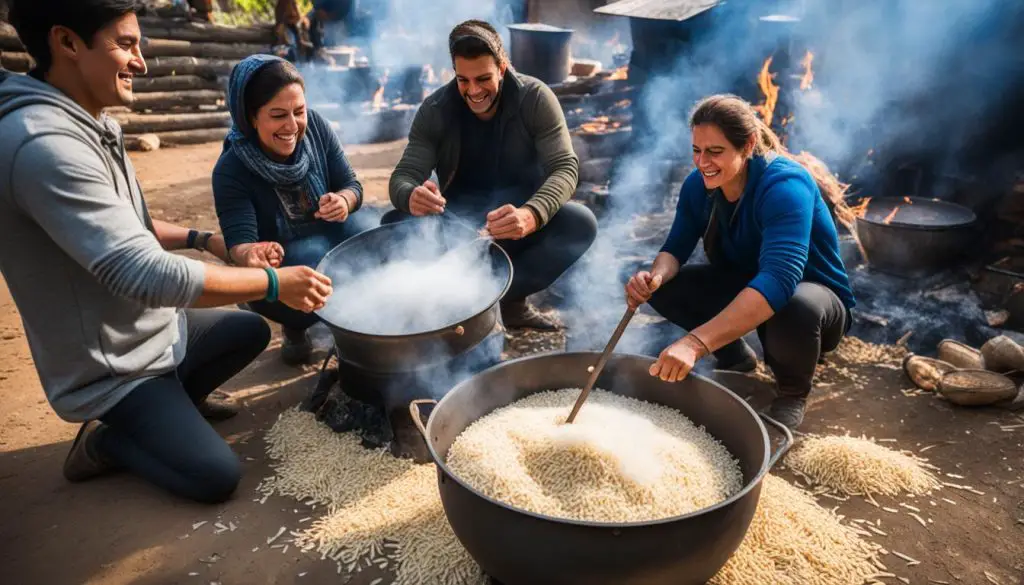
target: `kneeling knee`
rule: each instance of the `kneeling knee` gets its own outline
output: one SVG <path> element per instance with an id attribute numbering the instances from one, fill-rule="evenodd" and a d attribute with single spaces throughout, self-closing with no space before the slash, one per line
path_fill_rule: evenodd
<path id="1" fill-rule="evenodd" d="M 579 248 L 581 254 L 588 249 L 597 237 L 598 225 L 597 218 L 589 208 L 576 202 L 570 202 L 565 204 L 555 217 L 564 216 L 564 230 L 573 247 Z"/>
<path id="2" fill-rule="evenodd" d="M 242 473 L 240 461 L 232 454 L 228 456 L 221 456 L 207 460 L 196 470 L 196 479 L 195 496 L 200 502 L 213 504 L 225 502 L 234 494 L 240 482 Z"/>

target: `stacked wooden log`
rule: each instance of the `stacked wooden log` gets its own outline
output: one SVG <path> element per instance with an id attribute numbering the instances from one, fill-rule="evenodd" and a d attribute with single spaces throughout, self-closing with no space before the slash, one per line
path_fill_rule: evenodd
<path id="1" fill-rule="evenodd" d="M 142 52 L 147 64 L 147 75 L 136 78 L 134 84 L 135 102 L 127 108 L 111 108 L 108 112 L 121 124 L 128 148 L 149 150 L 156 147 L 220 141 L 224 138 L 231 123 L 225 104 L 227 78 L 235 64 L 249 55 L 268 52 L 274 41 L 273 31 L 269 26 L 240 28 L 193 22 L 180 19 L 139 17 L 143 35 Z M 7 70 L 24 73 L 34 65 L 10 25 L 0 22 L 0 65 Z"/>

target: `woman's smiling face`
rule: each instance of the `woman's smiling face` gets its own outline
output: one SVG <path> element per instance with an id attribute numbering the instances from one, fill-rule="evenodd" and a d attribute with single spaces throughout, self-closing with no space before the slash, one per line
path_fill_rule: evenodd
<path id="1" fill-rule="evenodd" d="M 695 166 L 700 171 L 707 189 L 712 190 L 729 184 L 738 179 L 743 171 L 749 155 L 746 148 L 742 150 L 737 148 L 729 142 L 719 127 L 713 124 L 700 124 L 692 128 L 693 161 Z"/>
<path id="2" fill-rule="evenodd" d="M 271 100 L 258 110 L 252 124 L 258 134 L 260 143 L 265 152 L 273 157 L 283 161 L 292 155 L 305 133 L 307 125 L 307 115 L 304 91 L 301 85 L 294 83 L 281 89 Z"/>

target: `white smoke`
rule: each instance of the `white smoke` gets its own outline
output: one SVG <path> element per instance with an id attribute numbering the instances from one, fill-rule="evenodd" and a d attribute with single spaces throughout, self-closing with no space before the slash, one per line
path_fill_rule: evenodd
<path id="1" fill-rule="evenodd" d="M 474 240 L 468 227 L 446 231 L 438 221 L 414 220 L 393 230 L 394 238 L 386 242 L 386 249 L 370 249 L 354 240 L 353 256 L 341 256 L 323 270 L 333 281 L 334 291 L 320 315 L 330 323 L 348 330 L 371 335 L 406 335 L 429 332 L 455 325 L 482 312 L 495 303 L 507 283 L 498 265 L 492 262 L 488 240 Z"/>

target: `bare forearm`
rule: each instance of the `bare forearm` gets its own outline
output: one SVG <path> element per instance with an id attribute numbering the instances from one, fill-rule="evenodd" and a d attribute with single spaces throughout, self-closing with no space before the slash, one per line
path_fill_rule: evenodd
<path id="1" fill-rule="evenodd" d="M 765 298 L 757 290 L 750 288 L 745 288 L 737 296 L 722 312 L 706 323 L 695 329 L 691 333 L 696 336 L 713 352 L 738 339 L 755 329 L 773 316 L 774 312 Z"/>
<path id="2" fill-rule="evenodd" d="M 650 270 L 652 277 L 658 276 L 662 276 L 662 283 L 666 283 L 672 279 L 678 274 L 680 267 L 680 262 L 673 255 L 666 252 L 660 252 L 657 256 Z"/>
<path id="3" fill-rule="evenodd" d="M 201 308 L 217 307 L 265 299 L 269 284 L 268 276 L 265 270 L 258 268 L 249 268 L 227 267 L 207 264 L 205 270 L 204 289 L 194 307 Z"/>
<path id="4" fill-rule="evenodd" d="M 153 220 L 153 225 L 158 240 L 163 248 L 169 251 L 189 249 L 188 237 L 191 229 L 159 220 Z M 214 234 L 206 242 L 205 246 L 207 251 L 225 263 L 229 262 L 225 240 L 222 235 Z"/>
<path id="5" fill-rule="evenodd" d="M 186 249 L 189 229 L 167 222 L 159 220 L 152 220 L 152 222 L 157 239 L 163 248 L 169 251 Z"/>

